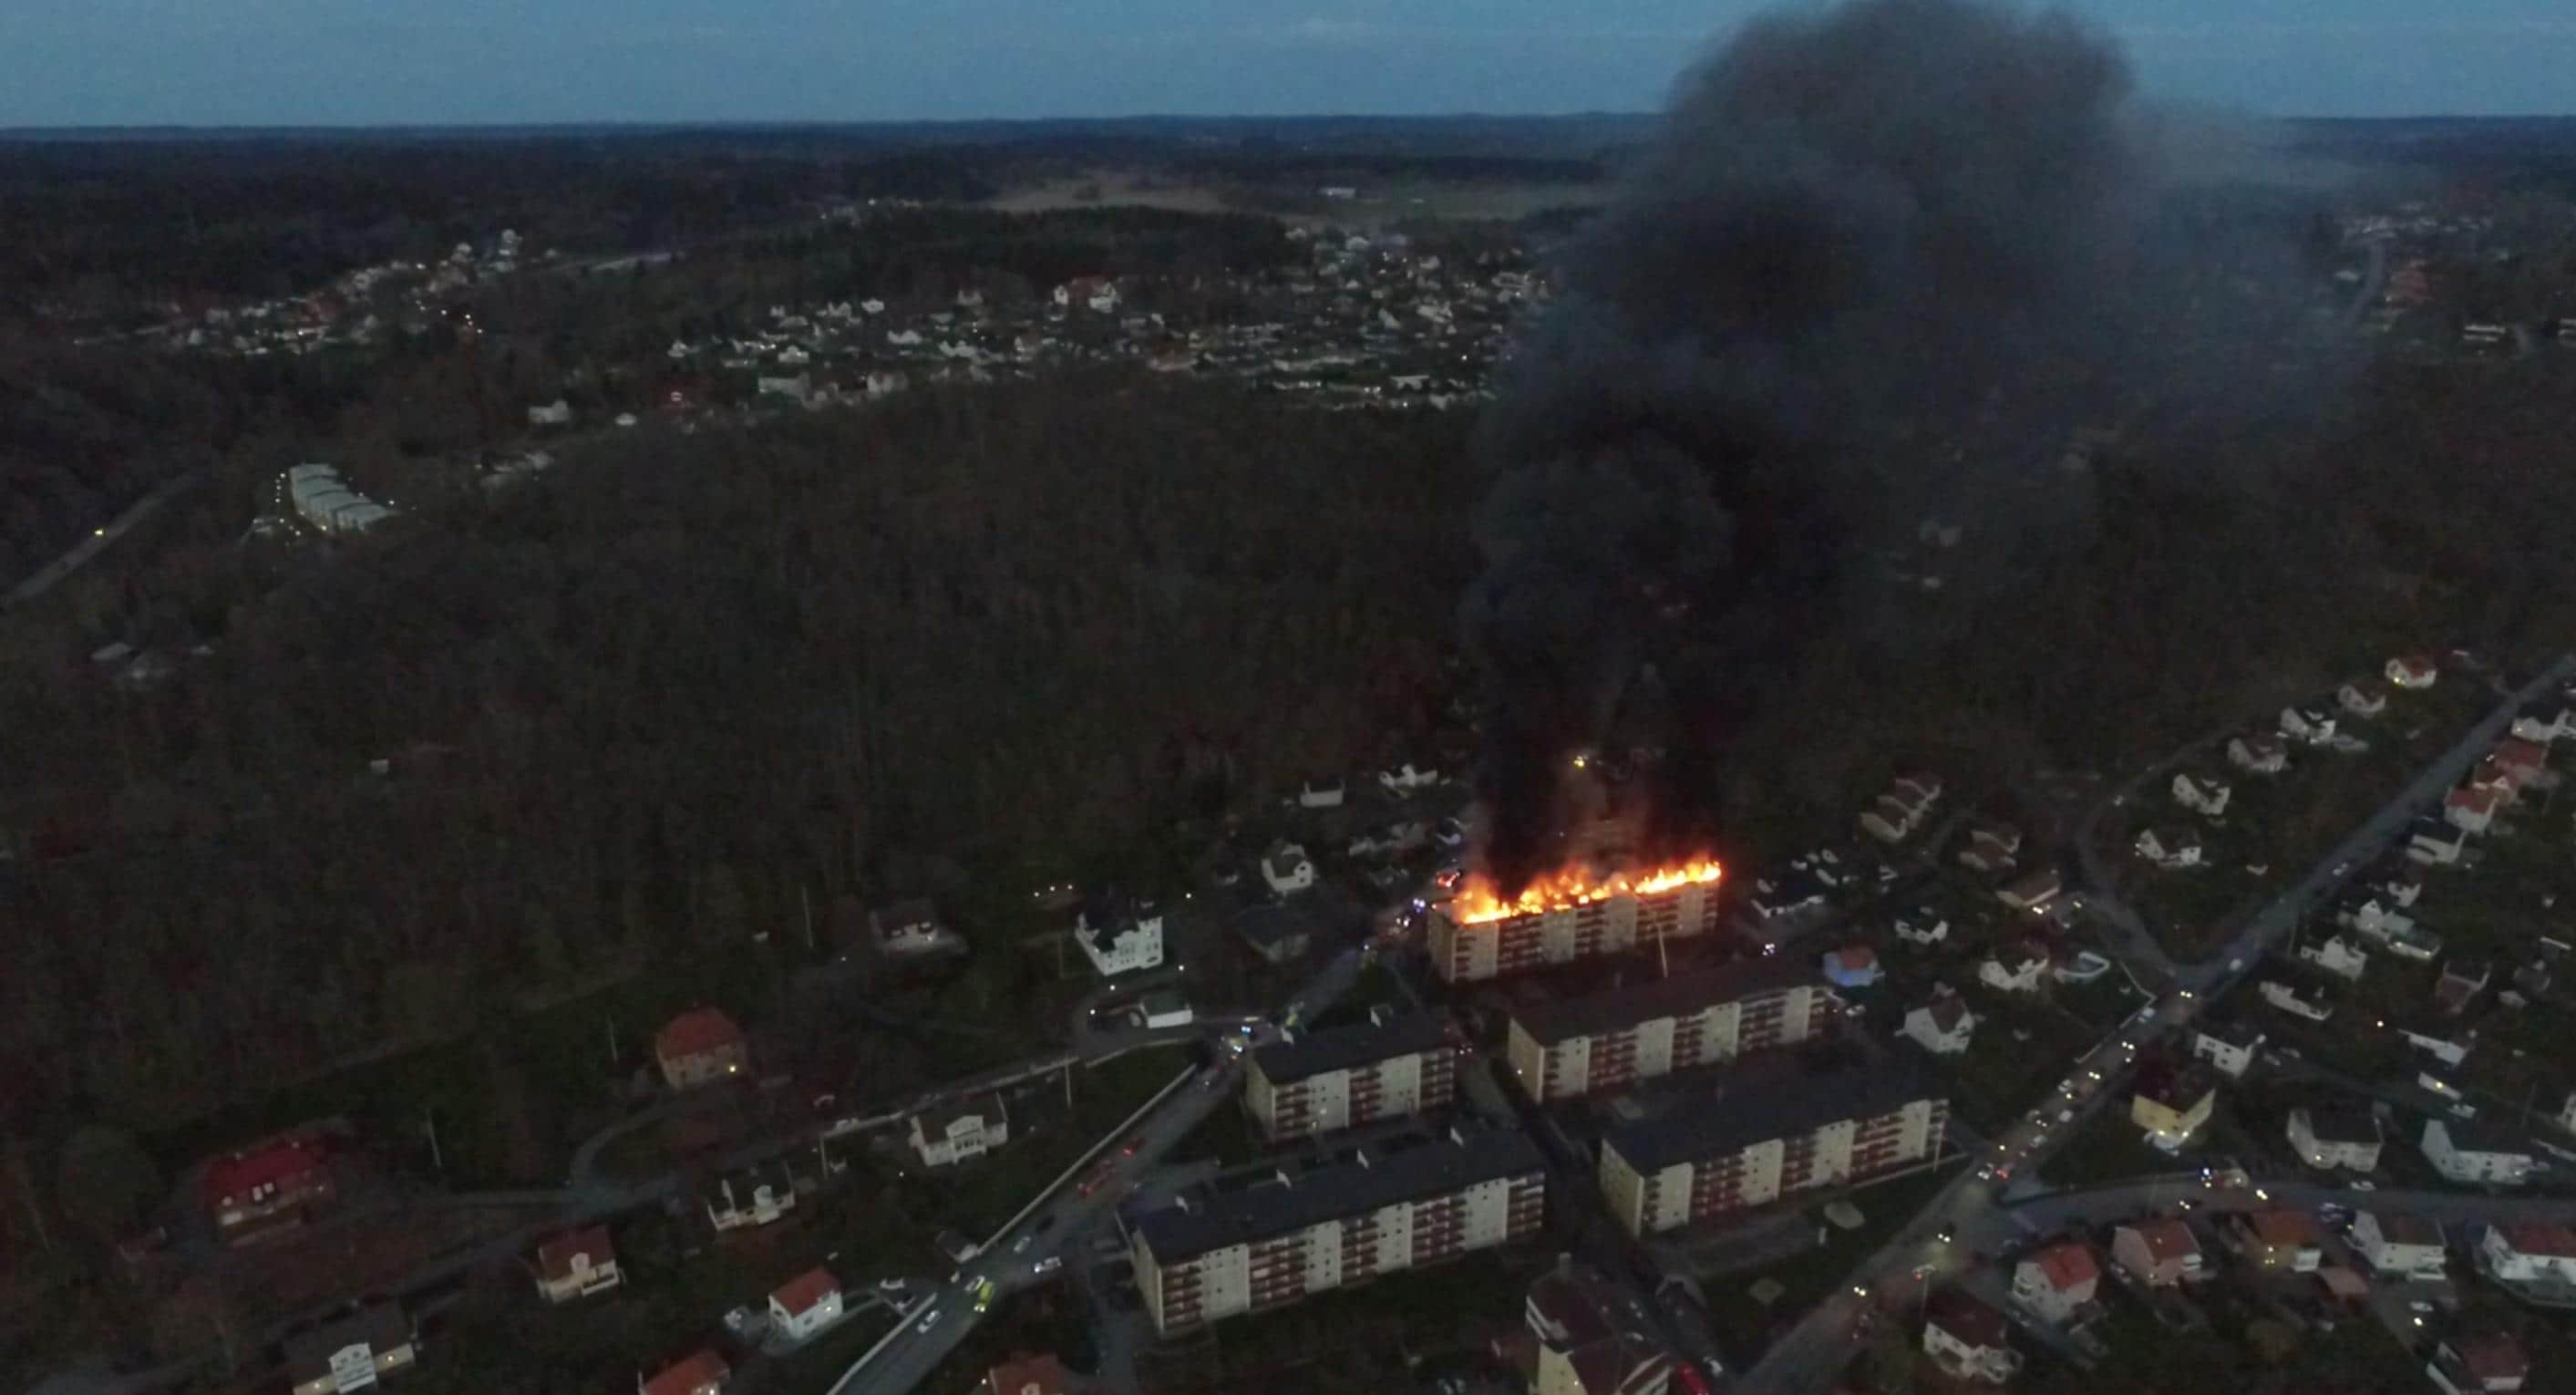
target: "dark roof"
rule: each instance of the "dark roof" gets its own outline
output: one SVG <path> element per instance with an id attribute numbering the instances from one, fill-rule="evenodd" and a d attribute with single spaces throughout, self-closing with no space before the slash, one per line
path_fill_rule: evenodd
<path id="1" fill-rule="evenodd" d="M 1927 1303 L 1927 1321 L 1965 1344 L 1982 1349 L 2004 1349 L 2009 1347 L 2008 1324 L 2000 1312 L 1959 1290 L 1943 1290 Z"/>
<path id="2" fill-rule="evenodd" d="M 1942 1091 L 1929 1073 L 1900 1057 L 1885 1064 L 1849 1068 L 1821 1075 L 1792 1071 L 1733 1072 L 1714 1097 L 1694 1107 L 1679 1107 L 1657 1117 L 1615 1124 L 1604 1131 L 1603 1142 L 1636 1169 L 1651 1170 L 1731 1152 L 1751 1144 L 1802 1135 L 1832 1121 L 1880 1116 L 1919 1099 L 1941 1098 Z"/>
<path id="3" fill-rule="evenodd" d="M 1307 1033 L 1291 1033 L 1252 1052 L 1253 1063 L 1273 1084 L 1299 1080 L 1323 1073 L 1345 1070 L 1387 1059 L 1434 1050 L 1442 1045 L 1448 1028 L 1446 1017 L 1436 1013 L 1415 1013 L 1383 1022 L 1363 1022 Z"/>
<path id="4" fill-rule="evenodd" d="M 2378 1119 L 2367 1110 L 2357 1106 L 2311 1106 L 2306 1110 L 2310 1134 L 2320 1141 L 2339 1143 L 2382 1143 L 2384 1134 Z"/>
<path id="5" fill-rule="evenodd" d="M 1542 1002 L 1513 1008 L 1511 1016 L 1531 1037 L 1543 1045 L 1630 1027 L 1652 1020 L 1689 1014 L 1712 1006 L 1816 981 L 1812 968 L 1793 959 L 1767 956 L 1740 960 L 1714 968 L 1611 989 L 1572 999 Z"/>
<path id="6" fill-rule="evenodd" d="M 2264 1041 L 2264 1035 L 2260 1029 L 2250 1023 L 2205 1023 L 2196 1026 L 2197 1035 L 2215 1040 L 2241 1050 L 2249 1050 Z"/>
<path id="7" fill-rule="evenodd" d="M 287 1361 L 299 1384 L 328 1370 L 333 1353 L 362 1342 L 377 1354 L 403 1347 L 412 1341 L 412 1326 L 397 1304 L 386 1302 L 370 1305 L 353 1314 L 288 1337 L 283 1344 Z"/>
<path id="8" fill-rule="evenodd" d="M 1358 1149 L 1352 1159 L 1315 1168 L 1286 1183 L 1268 1183 L 1210 1197 L 1190 1198 L 1140 1216 L 1134 1226 L 1160 1264 L 1180 1262 L 1224 1247 L 1275 1237 L 1335 1218 L 1360 1214 L 1404 1201 L 1444 1195 L 1481 1182 L 1542 1171 L 1544 1163 L 1536 1143 L 1515 1128 L 1466 1131 L 1390 1151 L 1374 1144 Z"/>
<path id="9" fill-rule="evenodd" d="M 2430 1121 L 2442 1125 L 2454 1151 L 2529 1156 L 2532 1147 L 2519 1136 L 2504 1126 L 2475 1120 L 2438 1119 Z"/>

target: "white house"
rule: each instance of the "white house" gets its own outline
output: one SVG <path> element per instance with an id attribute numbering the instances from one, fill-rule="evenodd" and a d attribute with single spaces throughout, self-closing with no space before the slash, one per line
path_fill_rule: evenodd
<path id="1" fill-rule="evenodd" d="M 2444 1274 L 2447 1254 L 2446 1237 L 2438 1222 L 2409 1213 L 2362 1211 L 2355 1215 L 2349 1234 L 2350 1243 L 2380 1274 L 2423 1279 L 2440 1279 Z"/>
<path id="2" fill-rule="evenodd" d="M 1284 895 L 1312 888 L 1315 880 L 1315 867 L 1300 844 L 1282 842 L 1274 847 L 1261 859 L 1260 868 L 1264 882 L 1275 893 Z"/>
<path id="3" fill-rule="evenodd" d="M 1140 1001 L 1139 1012 L 1144 1026 L 1149 1029 L 1162 1029 L 1190 1025 L 1194 1020 L 1194 1008 L 1180 991 L 1167 989 L 1150 992 Z"/>
<path id="4" fill-rule="evenodd" d="M 2304 944 L 2294 950 L 2295 957 L 2324 971 L 2351 981 L 2357 981 L 2366 969 L 2369 956 L 2342 939 L 2341 935 L 2330 935 L 2323 942 Z"/>
<path id="5" fill-rule="evenodd" d="M 1893 929 L 1898 940 L 1909 944 L 1928 945 L 1940 943 L 1947 938 L 1948 930 L 1946 919 L 1927 905 L 1900 913 L 1894 918 Z"/>
<path id="6" fill-rule="evenodd" d="M 784 376 L 757 376 L 756 381 L 757 395 L 784 397 L 800 403 L 807 401 L 814 392 L 810 374 L 798 373 Z"/>
<path id="7" fill-rule="evenodd" d="M 2481 836 L 2491 829 L 2496 812 L 2505 800 L 2504 791 L 2499 788 L 2464 786 L 2451 790 L 2445 797 L 2443 816 L 2446 821 L 2464 833 Z"/>
<path id="8" fill-rule="evenodd" d="M 2037 992 L 2051 961 L 2045 952 L 2025 942 L 2001 950 L 1980 962 L 1978 973 L 1981 984 L 2004 992 Z"/>
<path id="9" fill-rule="evenodd" d="M 2400 1025 L 2394 1029 L 2410 1047 L 2424 1052 L 2446 1065 L 2456 1067 L 2462 1064 L 2475 1044 L 2474 1032 L 2464 1032 L 2456 1036 L 2423 1031 L 2410 1026 Z"/>
<path id="10" fill-rule="evenodd" d="M 2224 781 L 2211 777 L 2180 773 L 2174 776 L 2171 788 L 2174 799 L 2185 808 L 2212 818 L 2223 817 L 2232 795 L 2232 787 Z"/>
<path id="11" fill-rule="evenodd" d="M 840 1283 L 827 1271 L 818 1267 L 794 1278 L 771 1294 L 768 1304 L 772 1330 L 791 1342 L 807 1341 L 843 1318 L 843 1301 Z"/>
<path id="12" fill-rule="evenodd" d="M 2376 1168 L 2384 1140 L 2379 1120 L 2365 1109 L 2322 1108 L 2313 1110 L 2304 1106 L 2290 1110 L 2284 1131 L 2295 1150 L 2309 1166 L 2326 1170 L 2339 1168 L 2366 1173 Z"/>
<path id="13" fill-rule="evenodd" d="M 2348 682 L 2341 685 L 2337 692 L 2337 704 L 2345 711 L 2357 716 L 2370 717 L 2379 715 L 2386 707 L 2386 696 L 2375 689 L 2365 689 L 2354 683 Z"/>
<path id="14" fill-rule="evenodd" d="M 2336 909 L 2335 916 L 2338 923 L 2376 939 L 2384 941 L 2413 927 L 2414 921 L 2391 903 L 2383 902 L 2376 894 L 2346 901 Z"/>
<path id="15" fill-rule="evenodd" d="M 1919 821 L 1919 815 L 1902 801 L 1890 795 L 1882 794 L 1858 819 L 1863 830 L 1883 843 L 1894 844 L 1901 843 L 1912 834 Z"/>
<path id="16" fill-rule="evenodd" d="M 1378 782 L 1391 793 L 1408 793 L 1436 786 L 1439 782 L 1439 772 L 1434 768 L 1419 767 L 1408 761 L 1395 768 L 1378 772 Z"/>
<path id="17" fill-rule="evenodd" d="M 1103 977 L 1159 966 L 1163 961 L 1163 917 L 1148 903 L 1140 903 L 1131 910 L 1110 905 L 1078 912 L 1074 934 L 1075 940 Z"/>
<path id="18" fill-rule="evenodd" d="M 622 1283 L 622 1275 L 607 1227 L 593 1226 L 548 1241 L 538 1249 L 536 1262 L 538 1291 L 550 1302 L 559 1304 L 614 1288 Z"/>
<path id="19" fill-rule="evenodd" d="M 1902 1034 L 1934 1055 L 1956 1055 L 1968 1050 L 1977 1020 L 1956 991 L 1939 984 L 1928 1001 L 1909 1010 L 1901 1029 Z"/>
<path id="20" fill-rule="evenodd" d="M 2187 828 L 2151 828 L 2139 833 L 2134 843 L 2138 854 L 2161 867 L 2171 869 L 2185 868 L 2200 865 L 2202 858 L 2202 847 L 2197 834 Z"/>
<path id="21" fill-rule="evenodd" d="M 2537 1222 L 2511 1222 L 2488 1225 L 2475 1253 L 2479 1269 L 2502 1283 L 2550 1283 L 2576 1285 L 2576 1231 L 2565 1225 Z"/>
<path id="22" fill-rule="evenodd" d="M 1325 777 L 1304 780 L 1295 799 L 1298 807 L 1311 809 L 1341 807 L 1344 802 L 1346 790 L 1344 782 L 1339 777 Z"/>
<path id="23" fill-rule="evenodd" d="M 2332 1016 L 2332 1006 L 2321 999 L 2312 1000 L 2304 997 L 2292 986 L 2277 981 L 2267 980 L 2258 985 L 2258 993 L 2267 1003 L 2280 1010 L 2316 1022 L 2324 1022 Z"/>
<path id="24" fill-rule="evenodd" d="M 2527 1182 L 2534 1160 L 2529 1151 L 2504 1130 L 2470 1121 L 2427 1119 L 2420 1144 L 2424 1156 L 2446 1179 L 2461 1183 L 2517 1186 Z"/>
<path id="25" fill-rule="evenodd" d="M 570 424 L 574 416 L 573 410 L 564 399 L 559 398 L 551 403 L 531 406 L 527 410 L 528 421 L 535 426 L 557 426 Z"/>
<path id="26" fill-rule="evenodd" d="M 2037 1317 L 2052 1323 L 2063 1323 L 2096 1297 L 2101 1268 L 2089 1247 L 2078 1241 L 2065 1241 L 2031 1253 L 2016 1264 L 2012 1291 L 2016 1300 Z"/>
<path id="27" fill-rule="evenodd" d="M 1950 1290 L 1936 1296 L 1927 1302 L 1923 1349 L 1944 1373 L 1957 1380 L 1996 1385 L 2008 1383 L 2020 1368 L 2021 1358 L 2010 1346 L 2008 1323 L 2000 1313 L 1960 1291 Z"/>
<path id="28" fill-rule="evenodd" d="M 1007 1113 L 998 1095 L 982 1099 L 918 1112 L 911 1119 L 909 1142 L 925 1167 L 949 1166 L 977 1157 L 1007 1142 L 1009 1134 Z"/>
<path id="29" fill-rule="evenodd" d="M 2417 864 L 2450 865 L 2459 861 L 2468 832 L 2442 819 L 2424 818 L 2410 825 L 2406 857 Z"/>
<path id="30" fill-rule="evenodd" d="M 2522 739 L 2546 745 L 2564 737 L 2576 736 L 2576 707 L 2560 700 L 2544 700 L 2525 706 L 2511 725 L 2511 735 Z"/>
<path id="31" fill-rule="evenodd" d="M 2330 711 L 2322 706 L 2306 705 L 2292 705 L 2281 710 L 2278 725 L 2281 736 L 2316 746 L 2327 745 L 2335 735 L 2336 722 Z"/>
<path id="32" fill-rule="evenodd" d="M 798 1199 L 793 1183 L 783 1167 L 774 1165 L 719 1179 L 714 1189 L 705 1194 L 704 1202 L 711 1226 L 718 1231 L 753 1228 L 777 1222 L 796 1207 Z"/>
<path id="33" fill-rule="evenodd" d="M 2269 775 L 2281 773 L 2288 765 L 2286 744 L 2278 737 L 2268 734 L 2232 737 L 2227 744 L 2227 755 L 2231 765 L 2252 774 Z"/>
<path id="34" fill-rule="evenodd" d="M 2241 1078 L 2264 1043 L 2265 1037 L 2259 1030 L 2245 1026 L 2202 1026 L 2195 1031 L 2191 1048 L 2194 1057 L 2208 1062 L 2216 1069 L 2232 1078 Z"/>
<path id="35" fill-rule="evenodd" d="M 2438 668 L 2429 656 L 2401 656 L 2389 659 L 2384 671 L 2389 682 L 2400 689 L 2411 690 L 2427 689 L 2435 685 L 2438 677 Z"/>

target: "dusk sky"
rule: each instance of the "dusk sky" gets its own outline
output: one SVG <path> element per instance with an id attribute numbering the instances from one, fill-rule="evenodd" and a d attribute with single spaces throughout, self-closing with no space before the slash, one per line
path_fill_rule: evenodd
<path id="1" fill-rule="evenodd" d="M 1713 37 L 1762 7 L 1725 0 L 1292 0 L 1278 5 L 1230 0 L 7 0 L 0 4 L 0 126 L 175 124 L 212 125 L 912 119 L 1179 114 L 1542 112 L 1649 109 L 1681 66 Z M 2149 92 L 2174 99 L 2281 115 L 2510 114 L 2576 112 L 2576 5 L 2551 0 L 2090 0 L 2074 7 L 2123 39 Z"/>

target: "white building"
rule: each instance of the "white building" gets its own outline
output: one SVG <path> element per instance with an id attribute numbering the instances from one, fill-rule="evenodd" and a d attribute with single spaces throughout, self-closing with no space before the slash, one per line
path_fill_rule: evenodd
<path id="1" fill-rule="evenodd" d="M 1164 957 L 1163 918 L 1151 904 L 1140 903 L 1131 910 L 1110 905 L 1078 912 L 1073 938 L 1103 977 L 1161 966 Z"/>
<path id="2" fill-rule="evenodd" d="M 772 1330 L 790 1341 L 805 1342 L 840 1320 L 843 1315 L 843 1295 L 838 1281 L 825 1269 L 817 1268 L 796 1277 L 770 1295 L 768 1304 Z"/>
<path id="3" fill-rule="evenodd" d="M 988 1096 L 979 1100 L 915 1113 L 911 1121 L 909 1142 L 924 1165 L 934 1167 L 953 1165 L 979 1156 L 1008 1142 L 1009 1132 L 1007 1113 L 998 1096 Z"/>
<path id="4" fill-rule="evenodd" d="M 1929 907 L 1921 907 L 1901 913 L 1894 920 L 1894 933 L 1901 942 L 1919 945 L 1939 944 L 1947 938 L 1949 928 L 1945 918 Z"/>
<path id="5" fill-rule="evenodd" d="M 2258 1030 L 2244 1026 L 2202 1026 L 2195 1031 L 2192 1043 L 2192 1054 L 2231 1078 L 2241 1078 L 2263 1045 L 2266 1037 Z"/>
<path id="6" fill-rule="evenodd" d="M 2337 690 L 2337 703 L 2343 710 L 2357 716 L 2369 717 L 2378 715 L 2386 709 L 2386 696 L 2375 689 L 2365 689 L 2348 681 Z"/>
<path id="7" fill-rule="evenodd" d="M 2295 958 L 2350 981 L 2357 981 L 2367 968 L 2368 955 L 2349 944 L 2337 934 L 2319 943 L 2301 945 L 2294 950 Z"/>
<path id="8" fill-rule="evenodd" d="M 2534 1161 L 2529 1151 L 2502 1129 L 2473 1122 L 2429 1119 L 2425 1122 L 2421 1142 L 2422 1153 L 2444 1178 L 2458 1183 L 2518 1186 L 2527 1181 Z"/>
<path id="9" fill-rule="evenodd" d="M 2232 787 L 2224 781 L 2210 777 L 2179 773 L 2174 776 L 2171 788 L 2174 799 L 2183 807 L 2211 818 L 2223 817 L 2232 796 Z"/>
<path id="10" fill-rule="evenodd" d="M 2327 1170 L 2339 1168 L 2366 1173 L 2376 1168 L 2385 1139 L 2378 1119 L 2365 1110 L 2328 1108 L 2315 1110 L 2302 1106 L 2289 1111 L 2285 1132 L 2294 1149 L 2309 1166 Z"/>
<path id="11" fill-rule="evenodd" d="M 2009 1325 L 2000 1313 L 1955 1289 L 1928 1301 L 1922 1349 L 1944 1373 L 1957 1380 L 1994 1385 L 2006 1384 L 2017 1374 L 2022 1360 L 2009 1343 Z"/>
<path id="12" fill-rule="evenodd" d="M 2444 1276 L 2447 1254 L 2446 1238 L 2440 1223 L 2411 1213 L 2362 1211 L 2355 1215 L 2349 1234 L 2350 1242 L 2380 1275 L 2419 1279 L 2438 1279 Z"/>
<path id="13" fill-rule="evenodd" d="M 2333 1007 L 2321 999 L 2312 999 L 2301 995 L 2293 986 L 2277 981 L 2267 980 L 2258 985 L 2258 994 L 2269 1004 L 2285 1012 L 2316 1022 L 2324 1022 L 2332 1016 Z"/>
<path id="14" fill-rule="evenodd" d="M 1961 1054 L 1969 1048 L 1977 1019 L 1956 992 L 1944 986 L 1937 988 L 1929 1001 L 1910 1010 L 1903 1023 L 1902 1034 L 1932 1054 L 1945 1056 Z"/>
<path id="15" fill-rule="evenodd" d="M 2036 1316 L 2050 1323 L 2064 1323 L 2097 1295 L 2100 1267 L 2089 1247 L 2078 1241 L 2066 1241 L 2041 1249 L 2021 1259 L 2015 1268 L 2012 1291 L 2016 1300 Z"/>
<path id="16" fill-rule="evenodd" d="M 2479 1243 L 2476 1257 L 2479 1269 L 2503 1283 L 2576 1285 L 2576 1231 L 2562 1224 L 2526 1222 L 2488 1225 Z"/>

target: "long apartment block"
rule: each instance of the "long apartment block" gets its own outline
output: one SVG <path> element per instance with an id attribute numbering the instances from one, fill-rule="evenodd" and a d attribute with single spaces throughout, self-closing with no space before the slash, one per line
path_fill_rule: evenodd
<path id="1" fill-rule="evenodd" d="M 1433 967 L 1444 980 L 1454 982 L 1485 980 L 1654 944 L 1661 939 L 1687 938 L 1715 931 L 1719 918 L 1719 882 L 1689 881 L 1651 892 L 1623 891 L 1578 904 L 1462 921 L 1445 908 L 1431 913 L 1427 938 Z"/>
<path id="2" fill-rule="evenodd" d="M 1160 1334 L 1186 1331 L 1230 1316 L 1282 1306 L 1309 1296 L 1534 1236 L 1545 1221 L 1545 1165 L 1536 1144 L 1517 1130 L 1457 1128 L 1370 1143 L 1284 1165 L 1266 1165 L 1182 1194 L 1173 1204 L 1137 1217 L 1129 1235 L 1137 1285 Z"/>
<path id="3" fill-rule="evenodd" d="M 1314 1032 L 1291 1032 L 1251 1053 L 1245 1084 L 1245 1105 L 1267 1140 L 1274 1141 L 1328 1132 L 1444 1108 L 1454 1101 L 1458 1055 L 1463 1046 L 1445 1015 L 1426 1013 L 1398 1016 L 1382 1006 L 1365 1022 Z"/>
<path id="4" fill-rule="evenodd" d="M 1765 957 L 1618 987 L 1574 998 L 1521 1005 L 1511 1010 L 1506 1057 L 1525 1090 L 1542 1103 L 1600 1093 L 1693 1067 L 1725 1063 L 1762 1050 L 1798 1044 L 1825 1035 L 1840 1001 L 1802 962 Z"/>
<path id="5" fill-rule="evenodd" d="M 1602 1135 L 1599 1182 L 1614 1214 L 1631 1234 L 1643 1236 L 1804 1194 L 1877 1178 L 1928 1162 L 1939 1155 L 1949 1109 L 1940 1086 L 1929 1074 L 1900 1062 L 1815 1074 L 1785 1070 L 1748 1071 L 1746 1078 L 1721 1083 L 1715 1095 L 1678 1101 L 1658 1114 L 1631 1116 L 1621 1109 Z"/>

